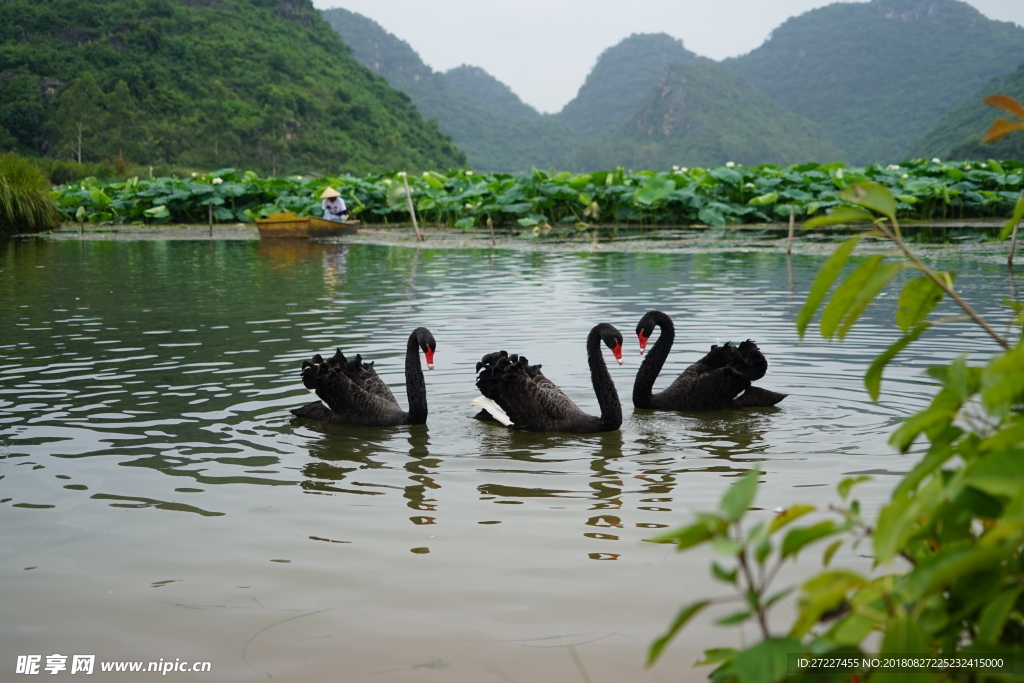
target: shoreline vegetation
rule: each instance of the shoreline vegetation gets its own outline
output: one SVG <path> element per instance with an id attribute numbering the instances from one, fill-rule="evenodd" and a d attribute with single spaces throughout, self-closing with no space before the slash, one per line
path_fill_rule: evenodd
<path id="1" fill-rule="evenodd" d="M 301 216 L 319 213 L 319 193 L 328 186 L 338 188 L 354 216 L 366 223 L 399 224 L 410 221 L 405 185 L 406 179 L 419 222 L 465 229 L 488 225 L 542 235 L 587 230 L 597 225 L 648 226 L 716 226 L 788 222 L 791 214 L 798 224 L 841 205 L 840 193 L 853 183 L 871 181 L 886 187 L 895 198 L 900 219 L 914 221 L 1005 219 L 1016 205 L 1024 177 L 1024 163 L 1013 161 L 962 162 L 933 159 L 851 168 L 842 163 L 746 167 L 731 163 L 715 168 L 675 167 L 666 171 L 629 171 L 622 168 L 579 174 L 534 169 L 517 175 L 460 170 L 406 175 L 402 172 L 364 175 L 259 177 L 256 173 L 228 168 L 189 177 L 131 178 L 110 183 L 88 178 L 57 187 L 50 193 L 68 222 L 106 224 L 227 223 L 249 223 L 273 213 L 291 211 Z"/>

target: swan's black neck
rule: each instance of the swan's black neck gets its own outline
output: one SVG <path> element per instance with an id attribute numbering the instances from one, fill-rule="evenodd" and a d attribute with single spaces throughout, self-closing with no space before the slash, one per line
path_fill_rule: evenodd
<path id="1" fill-rule="evenodd" d="M 644 317 L 660 327 L 660 334 L 658 340 L 649 351 L 638 372 L 633 386 L 633 405 L 638 408 L 652 408 L 653 386 L 669 354 L 674 341 L 674 326 L 669 316 L 659 311 L 654 311 Z"/>
<path id="2" fill-rule="evenodd" d="M 410 335 L 407 346 L 407 351 L 405 363 L 406 386 L 409 403 L 408 424 L 422 424 L 426 422 L 428 410 L 425 381 L 420 359 L 420 350 L 418 336 L 422 328 L 418 328 Z"/>
<path id="3" fill-rule="evenodd" d="M 606 326 L 598 325 L 590 333 L 587 340 L 587 352 L 593 386 L 601 411 L 601 419 L 602 427 L 608 430 L 614 430 L 620 428 L 622 421 L 622 413 L 621 406 L 615 386 L 606 365 L 603 353 L 602 333 Z"/>

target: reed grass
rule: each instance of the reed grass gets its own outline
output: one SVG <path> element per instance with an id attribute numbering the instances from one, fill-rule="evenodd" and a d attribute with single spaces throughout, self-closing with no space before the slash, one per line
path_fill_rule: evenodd
<path id="1" fill-rule="evenodd" d="M 49 182 L 39 166 L 33 162 L 13 154 L 0 155 L 0 233 L 35 232 L 54 229 L 62 224 L 62 216 L 56 204 L 49 194 Z"/>

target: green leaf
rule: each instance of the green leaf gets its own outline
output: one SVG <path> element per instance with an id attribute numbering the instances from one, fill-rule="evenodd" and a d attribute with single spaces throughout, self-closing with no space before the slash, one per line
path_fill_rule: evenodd
<path id="1" fill-rule="evenodd" d="M 799 337 L 802 339 L 806 329 L 822 301 L 842 270 L 850 256 L 862 237 L 859 235 L 845 241 L 829 258 L 821 268 L 810 289 L 805 303 L 798 314 L 796 324 Z"/>
<path id="2" fill-rule="evenodd" d="M 675 190 L 676 185 L 674 181 L 660 176 L 652 176 L 635 193 L 634 198 L 637 203 L 648 206 L 664 199 Z"/>
<path id="3" fill-rule="evenodd" d="M 913 532 L 912 523 L 916 517 L 921 504 L 919 500 L 912 496 L 910 492 L 899 492 L 893 496 L 891 502 L 884 506 L 879 513 L 872 538 L 877 565 L 885 564 L 893 560 L 903 547 L 906 539 Z"/>
<path id="4" fill-rule="evenodd" d="M 749 205 L 758 206 L 766 206 L 775 204 L 778 200 L 779 196 L 777 192 L 771 192 L 752 198 L 748 203 Z"/>
<path id="5" fill-rule="evenodd" d="M 695 663 L 693 667 L 703 666 L 731 661 L 736 656 L 741 652 L 733 648 L 714 648 L 704 651 L 704 660 Z"/>
<path id="6" fill-rule="evenodd" d="M 739 521 L 749 508 L 755 498 L 760 472 L 756 468 L 748 472 L 741 478 L 729 487 L 720 502 L 719 508 L 729 520 L 734 522 Z"/>
<path id="7" fill-rule="evenodd" d="M 926 640 L 917 621 L 904 614 L 899 614 L 887 622 L 879 654 L 925 653 L 929 651 Z M 893 668 L 879 668 L 871 674 L 871 683 L 934 683 L 938 677 L 927 671 Z"/>
<path id="8" fill-rule="evenodd" d="M 803 547 L 815 541 L 837 532 L 837 524 L 831 520 L 826 520 L 809 527 L 795 528 L 788 532 L 782 544 L 781 556 L 782 560 L 791 556 L 796 556 Z"/>
<path id="9" fill-rule="evenodd" d="M 845 200 L 884 215 L 894 222 L 896 215 L 896 201 L 891 192 L 885 187 L 877 183 L 868 181 L 860 181 L 852 184 L 840 192 L 840 196 Z"/>
<path id="10" fill-rule="evenodd" d="M 841 498 L 845 501 L 853 487 L 861 483 L 872 480 L 870 476 L 858 476 L 856 477 L 848 477 L 841 480 L 837 486 L 837 491 Z"/>
<path id="11" fill-rule="evenodd" d="M 896 323 L 904 333 L 927 316 L 943 298 L 945 292 L 934 281 L 926 276 L 922 276 L 908 281 L 900 294 L 896 316 Z M 942 272 L 938 275 L 942 277 Z"/>
<path id="12" fill-rule="evenodd" d="M 711 540 L 712 547 L 718 552 L 729 557 L 736 557 L 743 548 L 743 543 L 729 538 L 723 535 L 716 535 Z"/>
<path id="13" fill-rule="evenodd" d="M 747 621 L 753 616 L 753 612 L 746 610 L 735 612 L 719 619 L 715 621 L 716 624 L 725 626 L 738 624 Z"/>
<path id="14" fill-rule="evenodd" d="M 1018 199 L 1011 217 L 1004 225 L 1004 227 L 1000 234 L 1000 240 L 1004 240 L 1008 238 L 1012 232 L 1015 226 L 1019 224 L 1024 218 L 1024 195 Z"/>
<path id="15" fill-rule="evenodd" d="M 839 206 L 831 212 L 822 216 L 812 218 L 803 223 L 803 229 L 811 229 L 827 225 L 861 222 L 874 222 L 875 216 L 866 210 L 855 207 L 845 206 Z"/>
<path id="16" fill-rule="evenodd" d="M 896 199 L 901 202 L 912 205 L 919 203 L 920 200 L 916 197 L 912 195 L 907 195 L 896 195 Z"/>
<path id="17" fill-rule="evenodd" d="M 1006 621 L 1016 605 L 1018 599 L 1024 589 L 1022 586 L 1015 586 L 1003 591 L 986 605 L 979 618 L 976 642 L 980 645 L 995 647 L 999 643 Z"/>
<path id="18" fill-rule="evenodd" d="M 773 547 L 772 543 L 768 535 L 764 535 L 757 543 L 755 551 L 755 559 L 758 564 L 763 564 L 770 553 Z"/>
<path id="19" fill-rule="evenodd" d="M 144 210 L 143 213 L 152 218 L 165 218 L 170 216 L 170 212 L 165 205 L 160 205 Z"/>
<path id="20" fill-rule="evenodd" d="M 873 401 L 877 401 L 880 395 L 880 389 L 883 370 L 892 359 L 911 343 L 920 337 L 932 324 L 924 322 L 918 324 L 907 334 L 892 344 L 881 354 L 874 359 L 867 371 L 864 379 L 866 387 Z"/>
<path id="21" fill-rule="evenodd" d="M 717 562 L 712 562 L 712 574 L 716 579 L 725 583 L 735 584 L 738 576 L 738 569 L 733 567 L 733 570 L 728 572 L 718 565 Z"/>
<path id="22" fill-rule="evenodd" d="M 1005 171 L 999 162 L 993 159 L 989 159 L 988 163 L 992 171 L 997 172 L 995 173 L 1005 174 Z"/>
<path id="23" fill-rule="evenodd" d="M 672 639 L 686 624 L 690 619 L 706 607 L 710 602 L 710 600 L 702 600 L 683 607 L 674 619 L 667 632 L 653 642 L 649 651 L 646 666 L 649 667 L 655 663 L 663 650 Z"/>
<path id="24" fill-rule="evenodd" d="M 876 255 L 865 259 L 836 290 L 823 313 L 820 325 L 822 336 L 828 340 L 837 335 L 841 340 L 870 303 L 886 284 L 902 269 L 903 264 L 883 263 L 884 255 Z"/>
<path id="25" fill-rule="evenodd" d="M 708 528 L 706 524 L 699 522 L 691 525 L 662 533 L 649 540 L 656 543 L 676 543 L 680 551 L 699 545 L 710 540 L 713 536 L 712 531 Z"/>
<path id="26" fill-rule="evenodd" d="M 921 432 L 932 431 L 938 428 L 944 423 L 951 423 L 961 404 L 951 392 L 944 389 L 935 398 L 928 408 L 904 420 L 900 427 L 893 433 L 889 440 L 890 444 L 901 452 L 905 452 Z"/>
<path id="27" fill-rule="evenodd" d="M 916 601 L 945 590 L 948 586 L 969 575 L 993 567 L 1013 551 L 1001 545 L 984 545 L 978 544 L 941 551 L 918 564 L 905 578 L 903 585 L 904 595 L 909 601 Z"/>
<path id="28" fill-rule="evenodd" d="M 807 514 L 816 510 L 816 507 L 808 504 L 794 504 L 775 516 L 772 520 L 769 529 L 769 533 L 773 533 L 793 521 Z"/>
<path id="29" fill-rule="evenodd" d="M 835 554 L 843 544 L 843 540 L 839 539 L 830 544 L 823 553 L 822 562 L 823 566 L 828 567 Z"/>
<path id="30" fill-rule="evenodd" d="M 823 615 L 841 605 L 846 599 L 848 593 L 867 584 L 867 579 L 853 572 L 846 570 L 827 570 L 817 575 L 805 583 L 799 602 L 799 615 L 791 628 L 790 635 L 799 638 L 807 634 L 820 620 Z"/>
<path id="31" fill-rule="evenodd" d="M 779 601 L 783 599 L 794 591 L 796 587 L 789 587 L 774 594 L 765 601 L 764 605 L 764 609 L 767 610 Z"/>
<path id="32" fill-rule="evenodd" d="M 502 206 L 500 210 L 503 212 L 520 214 L 524 214 L 529 212 L 533 206 L 531 202 L 520 202 L 516 203 L 512 203 Z"/>
<path id="33" fill-rule="evenodd" d="M 1014 497 L 1024 490 L 1024 458 L 1018 449 L 1013 448 L 1000 452 L 991 454 L 972 463 L 968 466 L 964 483 L 994 496 Z"/>
<path id="34" fill-rule="evenodd" d="M 730 664 L 737 675 L 740 683 L 775 683 L 784 679 L 788 669 L 788 655 L 792 653 L 800 653 L 803 649 L 799 641 L 792 638 L 769 638 L 746 650 L 735 657 Z"/>
<path id="35" fill-rule="evenodd" d="M 983 386 L 982 399 L 985 406 L 990 412 L 1001 415 L 1007 413 L 1013 404 L 1019 402 L 1024 394 L 1024 348 L 1018 347 L 992 359 L 983 371 Z"/>

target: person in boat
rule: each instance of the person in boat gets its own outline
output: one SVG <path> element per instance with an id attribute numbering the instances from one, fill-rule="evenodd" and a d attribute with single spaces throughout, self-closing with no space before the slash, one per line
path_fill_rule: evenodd
<path id="1" fill-rule="evenodd" d="M 325 220 L 340 222 L 347 220 L 347 207 L 339 192 L 332 187 L 328 187 L 321 193 L 323 216 Z"/>

